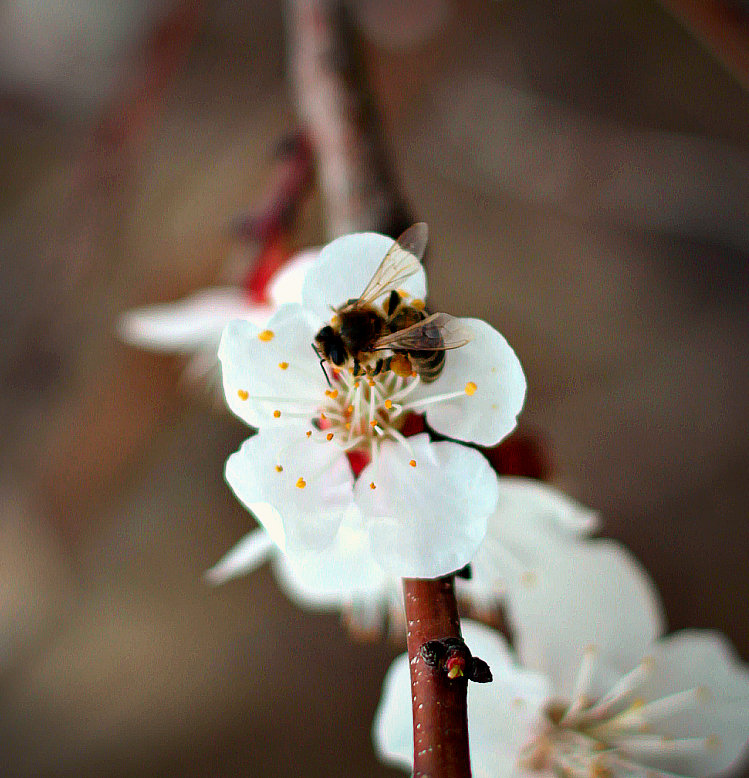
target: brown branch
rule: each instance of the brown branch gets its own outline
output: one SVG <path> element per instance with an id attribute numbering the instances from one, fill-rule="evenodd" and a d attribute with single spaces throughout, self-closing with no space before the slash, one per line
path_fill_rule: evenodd
<path id="1" fill-rule="evenodd" d="M 404 596 L 407 625 L 407 639 L 411 678 L 414 740 L 414 776 L 434 778 L 471 778 L 468 744 L 467 701 L 467 678 L 463 677 L 451 679 L 440 667 L 427 665 L 422 654 L 422 647 L 430 641 L 461 637 L 460 624 L 452 576 L 434 580 L 404 579 Z"/>
<path id="2" fill-rule="evenodd" d="M 330 237 L 356 231 L 377 230 L 396 237 L 414 222 L 398 189 L 388 160 L 375 104 L 366 85 L 365 75 L 355 45 L 354 31 L 343 3 L 338 0 L 290 0 L 288 6 L 289 68 L 299 112 L 316 155 L 318 177 L 324 202 L 327 230 Z"/>
<path id="3" fill-rule="evenodd" d="M 749 88 L 749 13 L 737 3 L 732 3 L 725 0 L 661 0 L 661 4 L 667 8 L 733 76 L 745 88 Z"/>

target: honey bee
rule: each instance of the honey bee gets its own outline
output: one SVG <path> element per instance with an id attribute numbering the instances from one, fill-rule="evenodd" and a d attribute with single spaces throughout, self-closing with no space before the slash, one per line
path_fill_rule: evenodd
<path id="1" fill-rule="evenodd" d="M 324 326 L 317 334 L 313 345 L 327 378 L 324 365 L 326 361 L 339 368 L 352 359 L 354 375 L 375 374 L 389 370 L 403 377 L 418 373 L 422 381 L 431 382 L 438 377 L 445 363 L 445 351 L 463 346 L 471 340 L 471 333 L 455 318 L 444 313 L 427 314 L 420 308 L 406 303 L 397 288 L 420 269 L 428 235 L 427 224 L 417 223 L 408 229 L 394 242 L 360 296 L 349 300 L 334 312 L 333 324 Z M 374 303 L 388 294 L 382 312 Z M 389 351 L 390 355 L 377 358 L 376 352 Z"/>

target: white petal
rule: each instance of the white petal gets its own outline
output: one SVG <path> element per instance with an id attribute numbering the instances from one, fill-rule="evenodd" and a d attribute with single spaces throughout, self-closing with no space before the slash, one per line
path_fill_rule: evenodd
<path id="1" fill-rule="evenodd" d="M 345 514 L 352 506 L 353 477 L 346 456 L 339 448 L 307 438 L 303 427 L 287 427 L 274 433 L 264 429 L 248 440 L 227 460 L 225 474 L 227 481 L 237 496 L 255 516 L 281 550 L 292 556 L 324 548 L 332 543 Z"/>
<path id="2" fill-rule="evenodd" d="M 670 713 L 656 717 L 649 723 L 656 734 L 672 738 L 710 738 L 706 747 L 684 755 L 669 754 L 667 748 L 656 754 L 636 754 L 640 762 L 688 776 L 713 775 L 746 756 L 746 746 L 749 733 L 749 672 L 725 637 L 718 632 L 690 630 L 676 633 L 654 644 L 647 651 L 649 666 L 646 683 L 636 691 L 646 703 L 694 689 L 694 702 Z"/>
<path id="3" fill-rule="evenodd" d="M 508 593 L 508 609 L 515 632 L 517 652 L 525 666 L 543 671 L 554 681 L 556 693 L 563 698 L 569 698 L 584 650 L 591 645 L 620 668 L 634 667 L 646 647 L 663 631 L 663 619 L 659 600 L 652 582 L 636 560 L 618 543 L 607 540 L 580 542 L 550 538 L 542 564 L 524 577 L 523 585 L 512 587 Z"/>
<path id="4" fill-rule="evenodd" d="M 495 680 L 488 684 L 469 684 L 468 701 L 469 737 L 472 771 L 476 777 L 517 776 L 525 774 L 517 766 L 518 754 L 548 697 L 549 687 L 544 677 L 518 668 L 500 634 L 485 626 L 468 620 L 462 620 L 463 636 L 472 653 L 488 662 Z M 413 755 L 413 737 L 408 656 L 404 653 L 394 661 L 385 678 L 382 697 L 374 720 L 373 739 L 379 755 L 388 762 L 411 770 Z"/>
<path id="5" fill-rule="evenodd" d="M 269 558 L 276 547 L 268 533 L 261 528 L 250 532 L 217 563 L 205 573 L 205 577 L 208 582 L 215 585 L 223 583 L 235 577 L 252 572 L 265 562 Z"/>
<path id="6" fill-rule="evenodd" d="M 125 341 L 141 347 L 164 352 L 187 352 L 203 348 L 217 348 L 224 326 L 233 319 L 242 318 L 261 324 L 269 319 L 274 309 L 269 306 L 252 305 L 242 289 L 234 287 L 205 289 L 177 302 L 143 307 L 124 313 L 118 323 L 119 334 Z"/>
<path id="7" fill-rule="evenodd" d="M 331 318 L 331 306 L 340 307 L 352 298 L 359 298 L 387 253 L 393 245 L 393 239 L 376 233 L 357 233 L 340 237 L 323 248 L 318 261 L 308 272 L 303 288 L 303 303 L 325 321 Z M 426 296 L 426 278 L 423 269 L 398 286 L 414 298 L 424 300 Z"/>
<path id="8" fill-rule="evenodd" d="M 419 401 L 423 401 L 428 422 L 437 431 L 449 437 L 488 446 L 495 445 L 515 428 L 517 418 L 523 406 L 526 390 L 526 380 L 518 358 L 502 335 L 483 320 L 466 318 L 459 321 L 473 333 L 473 339 L 466 345 L 446 352 L 445 365 L 437 380 L 429 384 L 421 384 L 410 398 L 409 405 L 419 406 Z M 455 398 L 427 405 L 428 398 L 455 393 Z"/>
<path id="9" fill-rule="evenodd" d="M 485 458 L 473 449 L 452 442 L 430 443 L 426 433 L 408 439 L 411 451 L 394 442 L 384 442 L 377 459 L 363 470 L 355 486 L 355 498 L 369 529 L 372 553 L 386 570 L 401 577 L 435 578 L 461 568 L 470 561 L 485 534 L 487 518 L 495 508 L 497 497 L 496 476 Z M 408 463 L 412 460 L 416 462 L 415 468 Z"/>
<path id="10" fill-rule="evenodd" d="M 472 576 L 469 580 L 457 579 L 460 591 L 478 605 L 495 606 L 509 589 L 521 585 L 529 573 L 542 567 L 550 553 L 556 553 L 555 539 L 572 539 L 595 532 L 599 525 L 599 517 L 597 513 L 572 499 L 554 487 L 536 480 L 509 476 L 498 477 L 499 498 L 496 509 L 489 518 L 486 538 L 472 561 Z"/>
<path id="11" fill-rule="evenodd" d="M 343 607 L 355 599 L 373 601 L 381 613 L 385 613 L 390 600 L 386 593 L 388 579 L 382 569 L 375 561 L 369 548 L 368 536 L 358 509 L 353 505 L 347 513 L 331 546 L 318 552 L 298 556 L 292 559 L 282 555 L 276 559 L 276 568 L 279 584 L 289 597 L 303 607 L 334 609 Z"/>
<path id="12" fill-rule="evenodd" d="M 313 248 L 301 251 L 296 254 L 271 278 L 268 288 L 268 296 L 275 307 L 289 303 L 302 303 L 302 290 L 305 276 L 309 270 L 319 257 L 320 249 Z"/>
<path id="13" fill-rule="evenodd" d="M 300 424 L 314 416 L 317 403 L 324 398 L 326 383 L 317 358 L 311 346 L 317 327 L 316 321 L 297 304 L 280 307 L 263 330 L 247 321 L 233 321 L 224 330 L 218 352 L 222 367 L 224 390 L 230 409 L 250 425 L 275 429 L 288 425 Z M 262 339 L 266 332 L 271 334 L 268 339 Z M 274 411 L 280 411 L 277 419 Z"/>

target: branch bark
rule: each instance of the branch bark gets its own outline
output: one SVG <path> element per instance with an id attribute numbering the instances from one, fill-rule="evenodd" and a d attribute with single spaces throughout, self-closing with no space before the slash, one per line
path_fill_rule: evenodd
<path id="1" fill-rule="evenodd" d="M 435 580 L 405 579 L 403 583 L 411 679 L 414 741 L 414 778 L 470 778 L 467 712 L 467 681 L 465 677 L 451 679 L 437 667 L 428 666 L 421 654 L 421 648 L 427 641 L 461 637 L 460 624 L 452 576 Z"/>

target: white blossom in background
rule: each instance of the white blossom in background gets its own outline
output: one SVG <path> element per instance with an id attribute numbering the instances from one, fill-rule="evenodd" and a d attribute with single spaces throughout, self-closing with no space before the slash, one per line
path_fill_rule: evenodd
<path id="1" fill-rule="evenodd" d="M 228 322 L 237 319 L 245 319 L 261 326 L 265 324 L 281 304 L 301 301 L 301 292 L 304 276 L 319 254 L 318 250 L 312 249 L 296 253 L 271 279 L 268 286 L 268 304 L 253 303 L 247 292 L 239 286 L 211 287 L 199 291 L 177 302 L 151 305 L 125 312 L 118 321 L 118 331 L 121 338 L 132 345 L 155 352 L 180 354 L 189 357 L 183 376 L 188 383 L 203 384 L 219 398 L 223 398 L 217 352 L 222 333 Z"/>
<path id="2" fill-rule="evenodd" d="M 512 603 L 509 614 L 522 616 L 532 607 L 516 601 L 525 599 L 534 604 L 540 593 L 556 584 L 548 579 L 549 559 L 570 556 L 576 561 L 583 555 L 593 560 L 590 576 L 598 575 L 601 567 L 611 564 L 607 544 L 589 542 L 587 536 L 598 528 L 598 515 L 552 486 L 535 480 L 501 475 L 497 480 L 498 500 L 496 508 L 488 520 L 487 533 L 471 563 L 471 579 L 456 578 L 459 597 L 476 612 L 490 614 L 500 606 Z M 252 571 L 271 559 L 281 588 L 300 607 L 331 612 L 340 611 L 355 632 L 375 634 L 381 631 L 389 618 L 391 633 L 404 628 L 402 582 L 399 576 L 386 573 L 371 554 L 365 527 L 359 512 L 351 511 L 344 519 L 333 544 L 326 549 L 291 560 L 280 551 L 264 529 L 253 530 L 205 575 L 215 585 Z M 649 590 L 643 590 L 643 599 L 653 599 Z"/>
<path id="3" fill-rule="evenodd" d="M 749 673 L 720 634 L 708 631 L 684 631 L 659 640 L 660 621 L 651 604 L 642 600 L 642 592 L 651 587 L 647 580 L 636 581 L 631 562 L 618 548 L 610 557 L 610 562 L 621 556 L 619 567 L 598 570 L 605 591 L 598 591 L 590 569 L 577 576 L 578 566 L 570 560 L 566 578 L 555 580 L 559 591 L 524 625 L 516 659 L 500 635 L 484 625 L 463 621 L 464 638 L 471 650 L 489 663 L 494 677 L 492 684 L 469 684 L 469 736 L 473 774 L 479 778 L 529 778 L 558 775 L 574 778 L 660 778 L 673 775 L 701 777 L 738 767 L 749 733 Z M 377 751 L 388 762 L 411 770 L 413 749 L 408 656 L 397 657 L 387 675 L 373 733 Z M 551 591 L 540 593 L 538 603 Z"/>
<path id="4" fill-rule="evenodd" d="M 236 495 L 258 518 L 270 536 L 295 566 L 303 566 L 308 555 L 333 546 L 345 516 L 353 516 L 353 524 L 363 527 L 371 553 L 384 570 L 400 577 L 439 577 L 468 564 L 484 537 L 488 520 L 498 501 L 497 479 L 488 462 L 475 450 L 455 442 L 431 442 L 425 433 L 404 439 L 399 427 L 409 413 L 424 413 L 431 427 L 453 439 L 493 446 L 513 430 L 524 401 L 526 384 L 520 363 L 503 337 L 487 323 L 476 319 L 458 320 L 474 334 L 468 345 L 447 352 L 444 369 L 433 383 L 423 383 L 417 375 L 403 378 L 390 372 L 356 378 L 347 370 L 336 371 L 334 386 L 329 385 L 312 346 L 316 334 L 331 318 L 331 312 L 362 293 L 394 241 L 374 232 L 344 236 L 325 247 L 305 278 L 301 305 L 284 305 L 262 330 L 248 321 L 232 322 L 225 330 L 219 350 L 227 402 L 238 416 L 260 431 L 227 460 L 226 478 Z M 425 300 L 426 278 L 421 268 L 400 285 L 407 300 Z M 346 453 L 363 452 L 372 458 L 356 478 Z"/>

